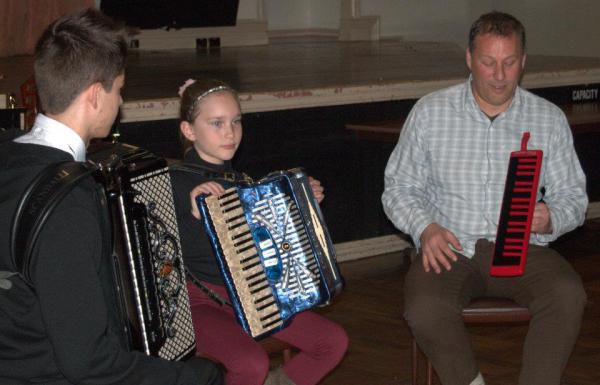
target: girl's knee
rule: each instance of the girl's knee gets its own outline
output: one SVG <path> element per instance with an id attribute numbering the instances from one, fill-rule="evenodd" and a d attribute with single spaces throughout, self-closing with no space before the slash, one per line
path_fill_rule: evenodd
<path id="1" fill-rule="evenodd" d="M 306 346 L 305 353 L 311 356 L 315 359 L 331 362 L 334 367 L 343 357 L 348 349 L 349 339 L 347 334 L 343 327 L 333 322 L 329 322 L 321 326 L 322 328 L 315 337 L 310 345 L 311 346 Z"/>
<path id="2" fill-rule="evenodd" d="M 245 352 L 241 354 L 225 364 L 227 372 L 227 383 L 252 384 L 262 384 L 268 373 L 269 369 L 269 359 L 266 352 L 257 350 L 252 352 Z M 236 381 L 240 378 L 241 382 Z"/>
<path id="3" fill-rule="evenodd" d="M 332 357 L 333 355 L 337 359 L 341 359 L 345 354 L 348 348 L 349 342 L 349 338 L 344 328 L 339 325 L 335 324 L 333 328 L 329 331 L 328 336 L 329 343 Z"/>

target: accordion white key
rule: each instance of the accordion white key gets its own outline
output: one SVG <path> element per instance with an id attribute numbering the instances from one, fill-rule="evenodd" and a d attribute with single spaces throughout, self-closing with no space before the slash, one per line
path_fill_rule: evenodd
<path id="1" fill-rule="evenodd" d="M 287 326 L 293 315 L 316 306 L 324 306 L 343 289 L 343 281 L 337 265 L 334 248 L 317 201 L 314 196 L 306 175 L 300 168 L 272 173 L 255 183 L 242 183 L 230 188 L 221 196 L 201 196 L 197 198 L 205 229 L 209 237 L 238 320 L 245 331 L 254 338 L 262 338 Z"/>

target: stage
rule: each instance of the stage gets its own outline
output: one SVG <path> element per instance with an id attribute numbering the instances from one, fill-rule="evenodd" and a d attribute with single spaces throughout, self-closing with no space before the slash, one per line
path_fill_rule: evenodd
<path id="1" fill-rule="evenodd" d="M 240 92 L 244 113 L 400 100 L 416 99 L 432 91 L 461 82 L 468 76 L 464 50 L 454 44 L 435 42 L 408 42 L 396 39 L 371 42 L 344 42 L 328 39 L 289 39 L 272 39 L 271 43 L 263 46 L 224 48 L 214 51 L 179 50 L 167 51 L 133 51 L 128 64 L 127 81 L 124 91 L 123 122 L 155 120 L 176 118 L 178 109 L 177 92 L 179 85 L 189 78 L 211 77 L 226 81 Z M 600 83 L 600 58 L 584 58 L 530 55 L 527 60 L 526 69 L 522 84 L 526 88 L 547 88 Z"/>

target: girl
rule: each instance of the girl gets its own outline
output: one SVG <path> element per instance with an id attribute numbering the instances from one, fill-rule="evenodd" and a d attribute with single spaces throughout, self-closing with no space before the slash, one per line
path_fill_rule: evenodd
<path id="1" fill-rule="evenodd" d="M 289 326 L 271 336 L 297 347 L 300 352 L 281 368 L 269 373 L 269 360 L 262 346 L 245 333 L 236 320 L 231 306 L 221 306 L 193 284 L 188 283 L 192 314 L 199 353 L 215 358 L 227 368 L 226 385 L 290 384 L 303 385 L 316 384 L 340 362 L 347 349 L 348 339 L 344 330 L 338 325 L 319 315 L 308 311 L 297 314 Z M 181 135 L 191 144 L 184 156 L 184 163 L 196 165 L 217 173 L 233 173 L 238 179 L 244 179 L 244 174 L 232 170 L 231 161 L 242 139 L 242 130 L 240 105 L 236 91 L 223 83 L 215 80 L 197 81 L 189 80 L 180 88 L 181 106 Z M 184 261 L 187 268 L 209 288 L 227 300 L 228 296 L 208 239 L 202 227 L 193 197 L 201 193 L 219 195 L 225 191 L 222 185 L 197 174 L 173 171 L 172 176 Z M 311 187 L 319 202 L 324 198 L 323 189 L 317 180 L 311 179 Z"/>

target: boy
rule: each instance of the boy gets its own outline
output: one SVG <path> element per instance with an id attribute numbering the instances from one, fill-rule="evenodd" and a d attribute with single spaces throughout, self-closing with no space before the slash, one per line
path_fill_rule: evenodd
<path id="1" fill-rule="evenodd" d="M 5 219 L 0 226 L 0 316 L 0 377 L 1 384 L 20 384 L 39 383 L 57 385 L 82 384 L 190 384 L 221 384 L 220 373 L 210 361 L 170 362 L 123 349 L 114 319 L 115 300 L 105 259 L 110 257 L 110 233 L 107 229 L 104 202 L 91 177 L 83 181 L 61 201 L 44 227 L 31 259 L 30 272 L 32 286 L 28 286 L 19 275 L 11 275 L 17 271 L 11 259 L 9 246 L 12 221 L 18 201 L 33 178 L 48 164 L 66 160 L 85 161 L 85 148 L 91 139 L 104 137 L 108 134 L 122 102 L 120 91 L 123 86 L 127 44 L 121 29 L 110 19 L 97 10 L 89 9 L 57 19 L 44 33 L 36 46 L 34 68 L 43 114 L 39 114 L 31 132 L 0 146 L 0 215 Z"/>

